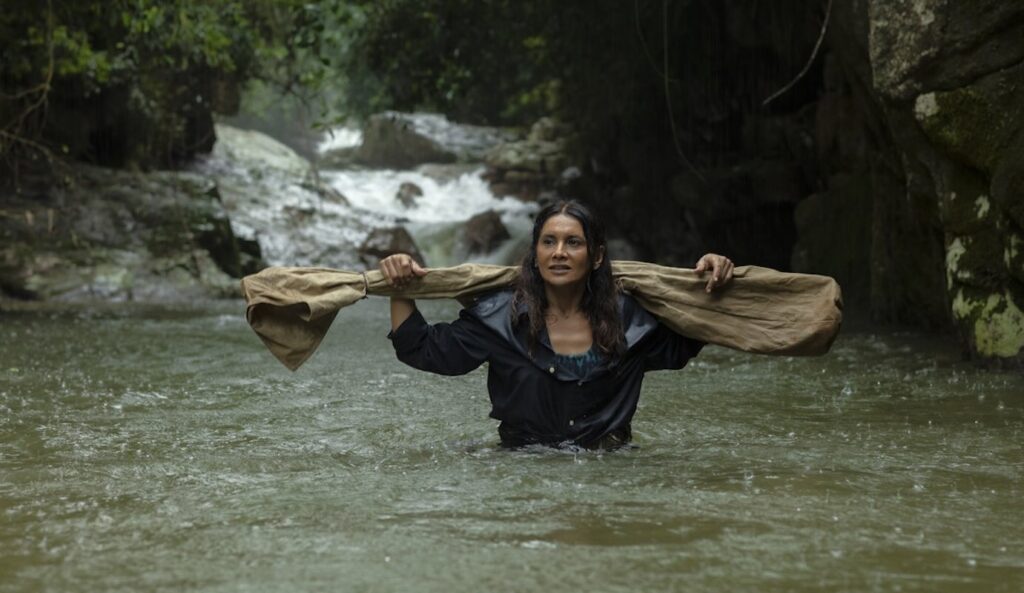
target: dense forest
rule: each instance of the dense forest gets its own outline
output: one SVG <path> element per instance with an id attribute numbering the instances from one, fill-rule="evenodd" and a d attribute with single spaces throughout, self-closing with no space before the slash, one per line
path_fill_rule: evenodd
<path id="1" fill-rule="evenodd" d="M 1006 2 L 802 0 L 782 3 L 759 0 L 623 0 L 514 2 L 510 0 L 389 0 L 384 2 L 269 0 L 115 0 L 104 2 L 9 0 L 0 16 L 0 135 L 5 235 L 0 284 L 9 295 L 32 296 L 12 278 L 24 274 L 24 243 L 45 215 L 23 217 L 76 177 L 75 163 L 132 171 L 179 169 L 213 147 L 215 118 L 252 117 L 289 106 L 305 114 L 298 127 L 316 131 L 386 110 L 439 112 L 458 122 L 526 128 L 544 116 L 560 122 L 574 174 L 550 171 L 551 190 L 592 203 L 612 224 L 612 233 L 633 245 L 638 257 L 686 266 L 705 250 L 727 253 L 740 262 L 835 276 L 843 286 L 848 308 L 887 322 L 907 323 L 959 334 L 967 352 L 981 360 L 1024 361 L 1024 142 L 1024 5 Z M 245 266 L 227 265 L 236 276 Z"/>

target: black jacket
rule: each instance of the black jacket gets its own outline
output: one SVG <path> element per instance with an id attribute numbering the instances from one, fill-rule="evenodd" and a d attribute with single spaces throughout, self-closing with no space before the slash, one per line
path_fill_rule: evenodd
<path id="1" fill-rule="evenodd" d="M 500 291 L 481 298 L 472 306 L 463 310 L 456 322 L 428 325 L 418 310 L 390 335 L 399 360 L 415 368 L 445 375 L 461 375 L 488 362 L 488 389 L 492 405 L 491 417 L 501 421 L 499 432 L 503 445 L 515 447 L 531 444 L 594 446 L 629 441 L 630 423 L 636 408 L 644 372 L 652 370 L 681 368 L 704 346 L 702 342 L 676 334 L 661 324 L 627 295 L 621 295 L 619 304 L 627 346 L 627 353 L 618 360 L 604 360 L 584 375 L 573 365 L 560 363 L 546 332 L 542 332 L 539 344 L 531 358 L 527 348 L 527 322 L 514 323 L 524 311 L 511 315 L 512 291 Z"/>

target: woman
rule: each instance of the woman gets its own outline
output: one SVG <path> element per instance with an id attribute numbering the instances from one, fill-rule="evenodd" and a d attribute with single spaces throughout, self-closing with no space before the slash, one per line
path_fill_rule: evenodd
<path id="1" fill-rule="evenodd" d="M 491 417 L 500 420 L 499 433 L 503 446 L 518 447 L 533 444 L 613 449 L 631 441 L 630 423 L 636 408 L 644 372 L 651 370 L 681 368 L 702 349 L 703 343 L 672 332 L 615 287 L 602 226 L 586 207 L 576 201 L 563 201 L 544 208 L 536 217 L 530 251 L 523 260 L 519 279 L 514 289 L 487 294 L 461 312 L 458 321 L 428 325 L 410 299 L 391 298 L 392 342 L 399 360 L 415 368 L 445 375 L 462 375 L 488 361 L 488 389 L 492 405 Z M 397 254 L 381 260 L 380 269 L 388 283 L 399 288 L 426 272 L 406 254 Z M 712 273 L 706 289 L 711 290 L 731 280 L 733 263 L 722 256 L 707 254 L 698 261 L 696 271 Z"/>

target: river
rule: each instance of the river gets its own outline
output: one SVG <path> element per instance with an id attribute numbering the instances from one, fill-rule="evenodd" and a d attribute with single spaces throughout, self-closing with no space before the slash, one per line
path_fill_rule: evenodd
<path id="1" fill-rule="evenodd" d="M 243 320 L 241 302 L 164 306 L 7 305 L 0 318 L 0 591 L 623 591 L 1020 591 L 1024 586 L 1024 377 L 1009 372 L 983 371 L 962 362 L 951 345 L 928 335 L 847 327 L 828 356 L 810 359 L 770 358 L 709 347 L 683 371 L 649 373 L 634 424 L 636 448 L 614 452 L 500 451 L 484 388 L 484 370 L 451 379 L 419 373 L 396 362 L 386 339 L 387 301 L 369 300 L 342 312 L 318 353 L 295 374 L 272 358 Z M 429 320 L 452 318 L 457 305 L 435 302 L 422 304 Z"/>

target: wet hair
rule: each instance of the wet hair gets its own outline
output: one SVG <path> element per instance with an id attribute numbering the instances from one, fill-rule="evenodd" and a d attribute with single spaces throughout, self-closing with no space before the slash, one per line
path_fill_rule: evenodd
<path id="1" fill-rule="evenodd" d="M 556 202 L 542 209 L 535 218 L 530 247 L 520 266 L 520 274 L 515 285 L 512 312 L 514 316 L 521 305 L 526 305 L 526 313 L 513 319 L 513 323 L 528 323 L 528 348 L 531 356 L 535 350 L 540 334 L 546 327 L 544 315 L 548 307 L 544 281 L 540 273 L 537 260 L 537 248 L 544 225 L 552 216 L 562 214 L 576 219 L 582 227 L 588 251 L 589 260 L 587 286 L 580 307 L 589 320 L 596 350 L 605 357 L 616 358 L 625 353 L 625 339 L 618 304 L 618 288 L 612 275 L 603 225 L 586 206 L 574 200 Z M 598 257 L 604 255 L 597 269 L 593 268 Z"/>

